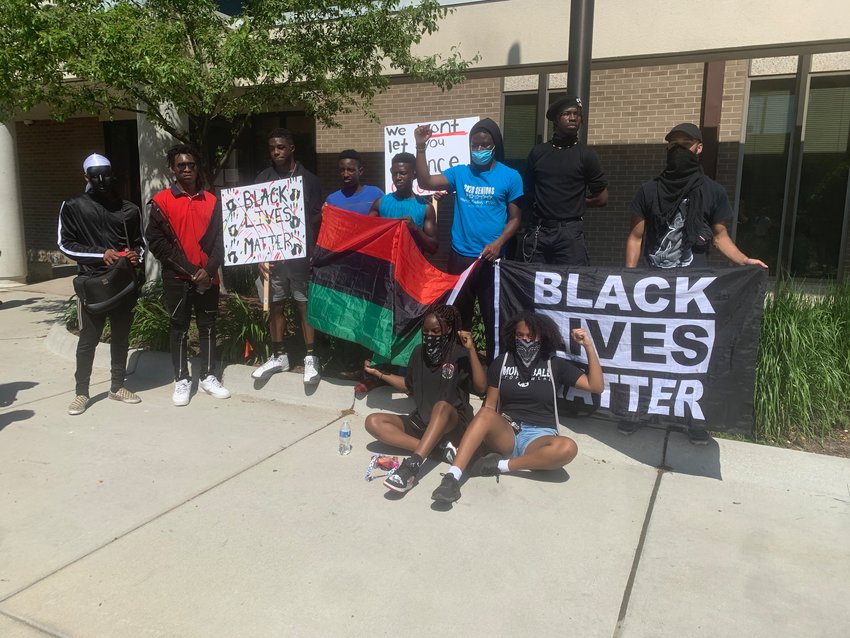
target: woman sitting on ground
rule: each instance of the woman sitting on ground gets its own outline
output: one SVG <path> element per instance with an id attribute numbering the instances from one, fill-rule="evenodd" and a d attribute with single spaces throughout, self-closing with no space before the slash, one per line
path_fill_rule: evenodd
<path id="1" fill-rule="evenodd" d="M 510 319 L 505 327 L 502 345 L 506 352 L 495 358 L 488 371 L 488 387 L 484 404 L 469 425 L 462 439 L 453 464 L 432 496 L 435 501 L 451 503 L 460 499 L 459 480 L 474 454 L 482 444 L 492 452 L 476 460 L 470 468 L 470 475 L 492 476 L 511 471 L 557 469 L 571 462 L 578 452 L 573 439 L 558 435 L 557 390 L 564 386 L 600 394 L 603 389 L 603 374 L 593 343 L 585 329 L 571 330 L 571 340 L 585 349 L 588 365 L 587 374 L 569 361 L 554 354 L 563 342 L 558 328 L 548 316 L 525 311 Z"/>
<path id="2" fill-rule="evenodd" d="M 386 487 L 402 494 L 413 487 L 424 459 L 439 445 L 442 450 L 441 457 L 449 463 L 453 462 L 456 444 L 473 415 L 469 400 L 469 390 L 481 395 L 486 389 L 486 374 L 478 357 L 470 332 L 460 331 L 461 319 L 455 306 L 439 306 L 424 316 L 422 331 L 422 343 L 413 349 L 405 376 L 384 373 L 365 364 L 364 370 L 384 381 L 396 389 L 411 394 L 415 403 L 415 411 L 406 416 L 384 413 L 372 413 L 366 418 L 365 427 L 370 434 L 383 443 L 414 452 L 383 482 Z"/>

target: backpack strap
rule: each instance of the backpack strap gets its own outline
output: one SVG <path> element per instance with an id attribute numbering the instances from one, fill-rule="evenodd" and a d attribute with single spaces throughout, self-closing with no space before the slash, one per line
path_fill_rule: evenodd
<path id="1" fill-rule="evenodd" d="M 500 414 L 501 400 L 501 393 L 500 393 L 502 378 L 506 365 L 506 360 L 509 352 L 505 352 L 500 370 L 497 389 L 499 390 L 499 400 L 496 407 L 496 412 Z"/>
<path id="2" fill-rule="evenodd" d="M 558 435 L 558 430 L 559 418 L 557 404 L 557 389 L 555 384 L 553 371 L 552 368 L 552 359 L 550 356 L 547 360 L 548 370 L 553 390 L 553 397 L 554 401 L 553 405 L 555 416 L 555 427 L 556 435 Z"/>

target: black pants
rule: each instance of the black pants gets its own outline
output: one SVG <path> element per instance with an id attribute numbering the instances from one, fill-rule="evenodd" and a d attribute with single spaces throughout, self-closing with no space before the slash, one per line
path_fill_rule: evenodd
<path id="1" fill-rule="evenodd" d="M 574 266 L 590 266 L 589 258 L 584 240 L 582 219 L 576 220 L 561 222 L 556 227 L 532 226 L 527 231 L 519 240 L 520 258 L 529 263 L 541 263 Z"/>
<path id="2" fill-rule="evenodd" d="M 170 345 L 175 381 L 190 379 L 188 360 L 188 330 L 194 312 L 199 334 L 200 350 L 200 378 L 205 379 L 209 374 L 214 374 L 216 333 L 215 325 L 218 312 L 219 288 L 216 284 L 201 294 L 187 281 L 163 277 L 164 298 L 170 317 Z"/>
<path id="3" fill-rule="evenodd" d="M 133 311 L 138 297 L 133 293 L 117 307 L 105 313 L 95 315 L 88 312 L 82 304 L 78 304 L 78 315 L 80 323 L 80 334 L 76 354 L 75 391 L 77 395 L 89 396 L 89 388 L 94 356 L 107 319 L 109 318 L 111 330 L 110 344 L 111 364 L 111 382 L 110 391 L 115 392 L 123 386 L 126 373 L 127 356 L 129 345 L 129 333 L 133 317 Z"/>
<path id="4" fill-rule="evenodd" d="M 487 363 L 491 363 L 494 357 L 495 340 L 493 331 L 495 323 L 494 298 L 494 263 L 482 259 L 480 263 L 467 280 L 462 291 L 458 296 L 454 304 L 458 309 L 461 315 L 464 330 L 470 330 L 472 326 L 475 299 L 478 300 L 485 331 Z M 448 261 L 448 273 L 453 274 L 461 274 L 476 258 L 463 256 L 451 250 Z"/>

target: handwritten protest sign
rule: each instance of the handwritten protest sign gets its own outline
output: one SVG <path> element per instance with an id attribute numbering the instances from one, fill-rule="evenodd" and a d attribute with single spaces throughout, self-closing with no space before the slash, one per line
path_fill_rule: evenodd
<path id="1" fill-rule="evenodd" d="M 437 174 L 453 166 L 470 162 L 469 144 L 468 137 L 470 128 L 478 121 L 479 117 L 468 117 L 390 126 L 385 126 L 385 191 L 389 193 L 395 190 L 390 173 L 392 157 L 399 153 L 406 152 L 414 154 L 416 145 L 413 131 L 419 124 L 427 124 L 431 126 L 432 134 L 427 147 L 427 157 L 430 173 Z M 421 189 L 415 181 L 413 191 L 421 195 L 433 193 L 432 191 Z"/>
<path id="2" fill-rule="evenodd" d="M 302 258 L 306 256 L 306 233 L 302 177 L 275 181 L 221 190 L 225 260 L 226 266 Z"/>

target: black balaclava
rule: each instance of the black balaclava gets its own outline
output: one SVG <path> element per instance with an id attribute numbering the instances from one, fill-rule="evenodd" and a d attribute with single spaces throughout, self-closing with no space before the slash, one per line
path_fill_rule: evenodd
<path id="1" fill-rule="evenodd" d="M 672 222 L 683 200 L 688 199 L 686 217 L 684 221 L 685 236 L 692 246 L 699 246 L 711 243 L 712 233 L 703 217 L 702 185 L 705 177 L 697 154 L 692 152 L 686 147 L 677 144 L 668 150 L 665 170 L 655 180 L 657 184 L 657 206 L 655 212 L 660 227 L 665 228 Z"/>

